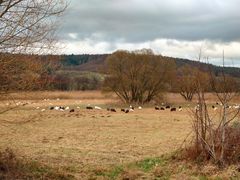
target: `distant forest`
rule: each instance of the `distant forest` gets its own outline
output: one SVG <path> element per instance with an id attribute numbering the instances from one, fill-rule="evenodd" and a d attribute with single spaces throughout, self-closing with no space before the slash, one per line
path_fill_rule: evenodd
<path id="1" fill-rule="evenodd" d="M 71 54 L 73 55 L 64 55 L 62 56 L 61 65 L 62 63 L 64 69 L 72 69 L 85 71 L 100 72 L 102 73 L 102 66 L 104 65 L 106 58 L 110 55 L 108 54 L 99 54 L 93 55 L 87 54 L 79 55 L 75 55 Z M 170 59 L 174 60 L 177 67 L 178 68 L 185 65 L 189 65 L 195 67 L 197 67 L 204 71 L 208 71 L 210 67 L 214 72 L 217 77 L 220 72 L 224 69 L 219 66 L 208 64 L 187 59 L 168 57 L 165 56 L 166 60 Z M 232 67 L 226 67 L 225 66 L 224 71 L 231 76 L 235 77 L 240 78 L 240 68 Z"/>
<path id="2" fill-rule="evenodd" d="M 28 90 L 61 90 L 65 91 L 80 90 L 94 90 L 101 89 L 104 80 L 107 75 L 106 66 L 106 60 L 109 54 L 102 54 L 92 55 L 88 54 L 78 55 L 44 55 L 40 56 L 36 55 L 22 55 L 3 54 L 0 56 L 4 56 L 7 58 L 14 59 L 20 61 L 17 64 L 16 61 L 11 61 L 14 62 L 8 65 L 11 67 L 15 67 L 15 69 L 21 69 L 25 66 L 32 67 L 32 71 L 27 71 L 21 74 L 12 71 L 14 79 L 22 78 L 26 76 L 32 81 L 28 80 L 29 84 L 25 85 L 32 88 Z M 214 72 L 215 76 L 219 75 L 223 69 L 222 67 L 207 64 L 185 59 L 174 58 L 170 57 L 161 57 L 166 61 L 170 60 L 175 62 L 176 68 L 178 71 L 182 66 L 188 65 L 192 67 L 196 67 L 205 72 L 209 70 L 209 68 Z M 21 90 L 23 86 L 20 83 L 21 87 L 12 80 L 8 80 L 9 75 L 0 74 L 0 79 L 3 84 L 2 87 L 6 84 L 11 84 L 7 87 L 11 87 L 12 90 Z M 228 67 L 224 68 L 225 73 L 240 80 L 240 68 Z M 31 81 L 35 82 L 35 86 L 32 85 Z"/>

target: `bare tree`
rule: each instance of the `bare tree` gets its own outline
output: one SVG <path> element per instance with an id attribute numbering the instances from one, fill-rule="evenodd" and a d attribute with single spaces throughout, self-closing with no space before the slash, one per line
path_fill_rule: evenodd
<path id="1" fill-rule="evenodd" d="M 194 95 L 196 92 L 195 76 L 195 72 L 196 74 L 198 70 L 197 69 L 192 67 L 188 65 L 186 65 L 180 68 L 182 69 L 179 70 L 179 74 L 177 82 L 178 86 L 178 89 L 181 96 L 187 101 L 192 101 L 192 99 Z"/>
<path id="2" fill-rule="evenodd" d="M 54 47 L 56 40 L 55 31 L 58 26 L 57 18 L 62 15 L 67 6 L 66 1 L 52 0 L 0 0 L 0 96 L 8 94 L 9 90 L 17 90 L 32 89 L 39 81 L 40 76 L 44 74 L 43 64 L 36 60 L 36 56 L 29 57 L 22 54 L 30 54 L 35 53 L 37 54 L 50 52 Z"/>
<path id="3" fill-rule="evenodd" d="M 225 153 L 229 149 L 231 145 L 226 141 L 235 137 L 226 136 L 227 128 L 229 131 L 229 124 L 236 118 L 240 111 L 239 107 L 235 108 L 232 111 L 229 107 L 229 104 L 233 98 L 239 95 L 239 86 L 237 81 L 233 78 L 227 75 L 224 70 L 224 54 L 223 57 L 223 61 L 222 74 L 216 77 L 213 73 L 213 69 L 209 69 L 209 79 L 207 82 L 210 84 L 211 88 L 216 95 L 220 105 L 219 110 L 214 116 L 209 112 L 208 106 L 205 97 L 206 89 L 205 91 L 204 85 L 201 80 L 201 76 L 199 75 L 196 76 L 196 87 L 197 105 L 195 109 L 191 111 L 191 116 L 193 120 L 193 127 L 195 135 L 195 144 L 197 155 L 205 154 L 205 157 L 213 159 L 215 163 L 218 163 L 218 165 L 223 166 L 227 157 Z"/>
<path id="4" fill-rule="evenodd" d="M 66 3 L 64 1 L 54 0 L 0 0 L 0 51 L 5 52 L 18 53 L 23 51 L 26 52 L 33 52 L 33 50 L 46 50 L 53 46 L 54 38 L 54 33 L 56 29 L 56 18 L 61 15 L 64 11 L 66 7 Z"/>
<path id="5" fill-rule="evenodd" d="M 162 92 L 167 89 L 168 86 L 175 75 L 175 69 L 174 62 L 170 60 L 165 59 L 161 56 L 157 56 L 144 50 L 144 53 L 134 52 L 120 51 L 116 52 L 107 59 L 108 72 L 108 76 L 105 80 L 104 87 L 108 90 L 115 92 L 124 102 L 129 103 L 135 102 L 136 103 L 148 103 L 156 97 Z"/>

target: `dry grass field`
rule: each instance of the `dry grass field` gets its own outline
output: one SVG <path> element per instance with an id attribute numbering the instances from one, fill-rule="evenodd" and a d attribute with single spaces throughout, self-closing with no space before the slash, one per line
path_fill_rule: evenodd
<path id="1" fill-rule="evenodd" d="M 186 103 L 180 96 L 173 94 L 168 94 L 168 101 L 178 106 L 183 106 L 183 111 L 171 112 L 169 110 L 161 111 L 155 111 L 154 106 L 149 105 L 141 110 L 137 109 L 133 112 L 126 114 L 120 111 L 119 107 L 123 107 L 114 95 L 103 95 L 99 92 L 72 92 L 68 93 L 60 92 L 39 92 L 33 93 L 12 94 L 16 102 L 28 102 L 29 104 L 12 110 L 0 115 L 0 146 L 2 149 L 8 147 L 14 150 L 17 154 L 53 167 L 56 167 L 72 173 L 76 179 L 89 179 L 91 173 L 95 172 L 95 179 L 102 178 L 115 178 L 118 174 L 110 176 L 102 176 L 102 169 L 106 169 L 136 162 L 149 158 L 161 157 L 161 155 L 172 153 L 178 150 L 191 131 L 191 121 Z M 68 106 L 75 109 L 76 112 L 49 110 L 49 106 Z M 101 106 L 103 110 L 86 110 L 85 108 L 88 104 Z M 105 109 L 108 107 L 117 107 L 117 112 L 110 112 Z M 209 103 L 213 103 L 216 101 L 213 96 L 208 95 Z M 1 100 L 1 108 L 4 108 L 9 101 Z M 101 171 L 100 173 L 95 171 L 96 169 Z"/>

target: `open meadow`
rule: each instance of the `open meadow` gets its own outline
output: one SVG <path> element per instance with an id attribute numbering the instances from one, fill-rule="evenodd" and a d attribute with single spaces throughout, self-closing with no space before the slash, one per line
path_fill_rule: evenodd
<path id="1" fill-rule="evenodd" d="M 97 91 L 91 92 L 43 92 L 12 94 L 15 103 L 23 104 L 17 108 L 0 115 L 0 147 L 4 148 L 8 147 L 21 156 L 47 165 L 64 171 L 71 174 L 77 179 L 99 179 L 116 178 L 123 170 L 117 171 L 107 175 L 102 172 L 117 166 L 122 166 L 143 160 L 147 158 L 154 158 L 173 153 L 183 145 L 183 141 L 188 137 L 187 142 L 191 138 L 191 120 L 188 106 L 193 107 L 193 104 L 188 105 L 178 94 L 168 94 L 166 100 L 176 107 L 177 111 L 172 112 L 168 109 L 164 110 L 155 110 L 153 105 L 142 106 L 142 109 L 135 108 L 134 112 L 124 113 L 119 109 L 127 106 L 122 105 L 115 96 L 103 94 Z M 75 110 L 71 114 L 68 110 L 62 111 L 50 110 L 50 107 L 65 106 Z M 10 107 L 13 102 L 5 99 L 1 101 L 1 108 Z M 95 109 L 91 110 L 85 109 L 88 104 L 92 106 L 100 106 L 102 110 Z M 208 101 L 210 105 L 216 102 L 214 97 L 209 94 Z M 106 111 L 108 107 L 115 108 L 117 112 Z M 138 177 L 146 177 L 146 175 L 140 173 Z M 178 111 L 178 106 L 182 106 L 182 111 Z M 154 179 L 155 176 L 149 176 L 147 179 Z"/>

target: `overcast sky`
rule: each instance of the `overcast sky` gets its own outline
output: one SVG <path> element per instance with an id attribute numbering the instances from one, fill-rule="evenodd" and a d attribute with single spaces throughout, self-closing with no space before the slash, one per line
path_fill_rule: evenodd
<path id="1" fill-rule="evenodd" d="M 62 46 L 61 53 L 70 54 L 77 54 L 88 53 L 92 54 L 103 53 L 111 53 L 118 49 L 122 49 L 131 50 L 145 48 L 150 48 L 157 54 L 176 57 L 195 59 L 201 46 L 206 56 L 209 56 L 211 62 L 218 65 L 224 49 L 228 65 L 240 66 L 240 25 L 239 0 L 71 0 L 69 7 L 62 20 L 62 25 L 58 35 Z"/>

